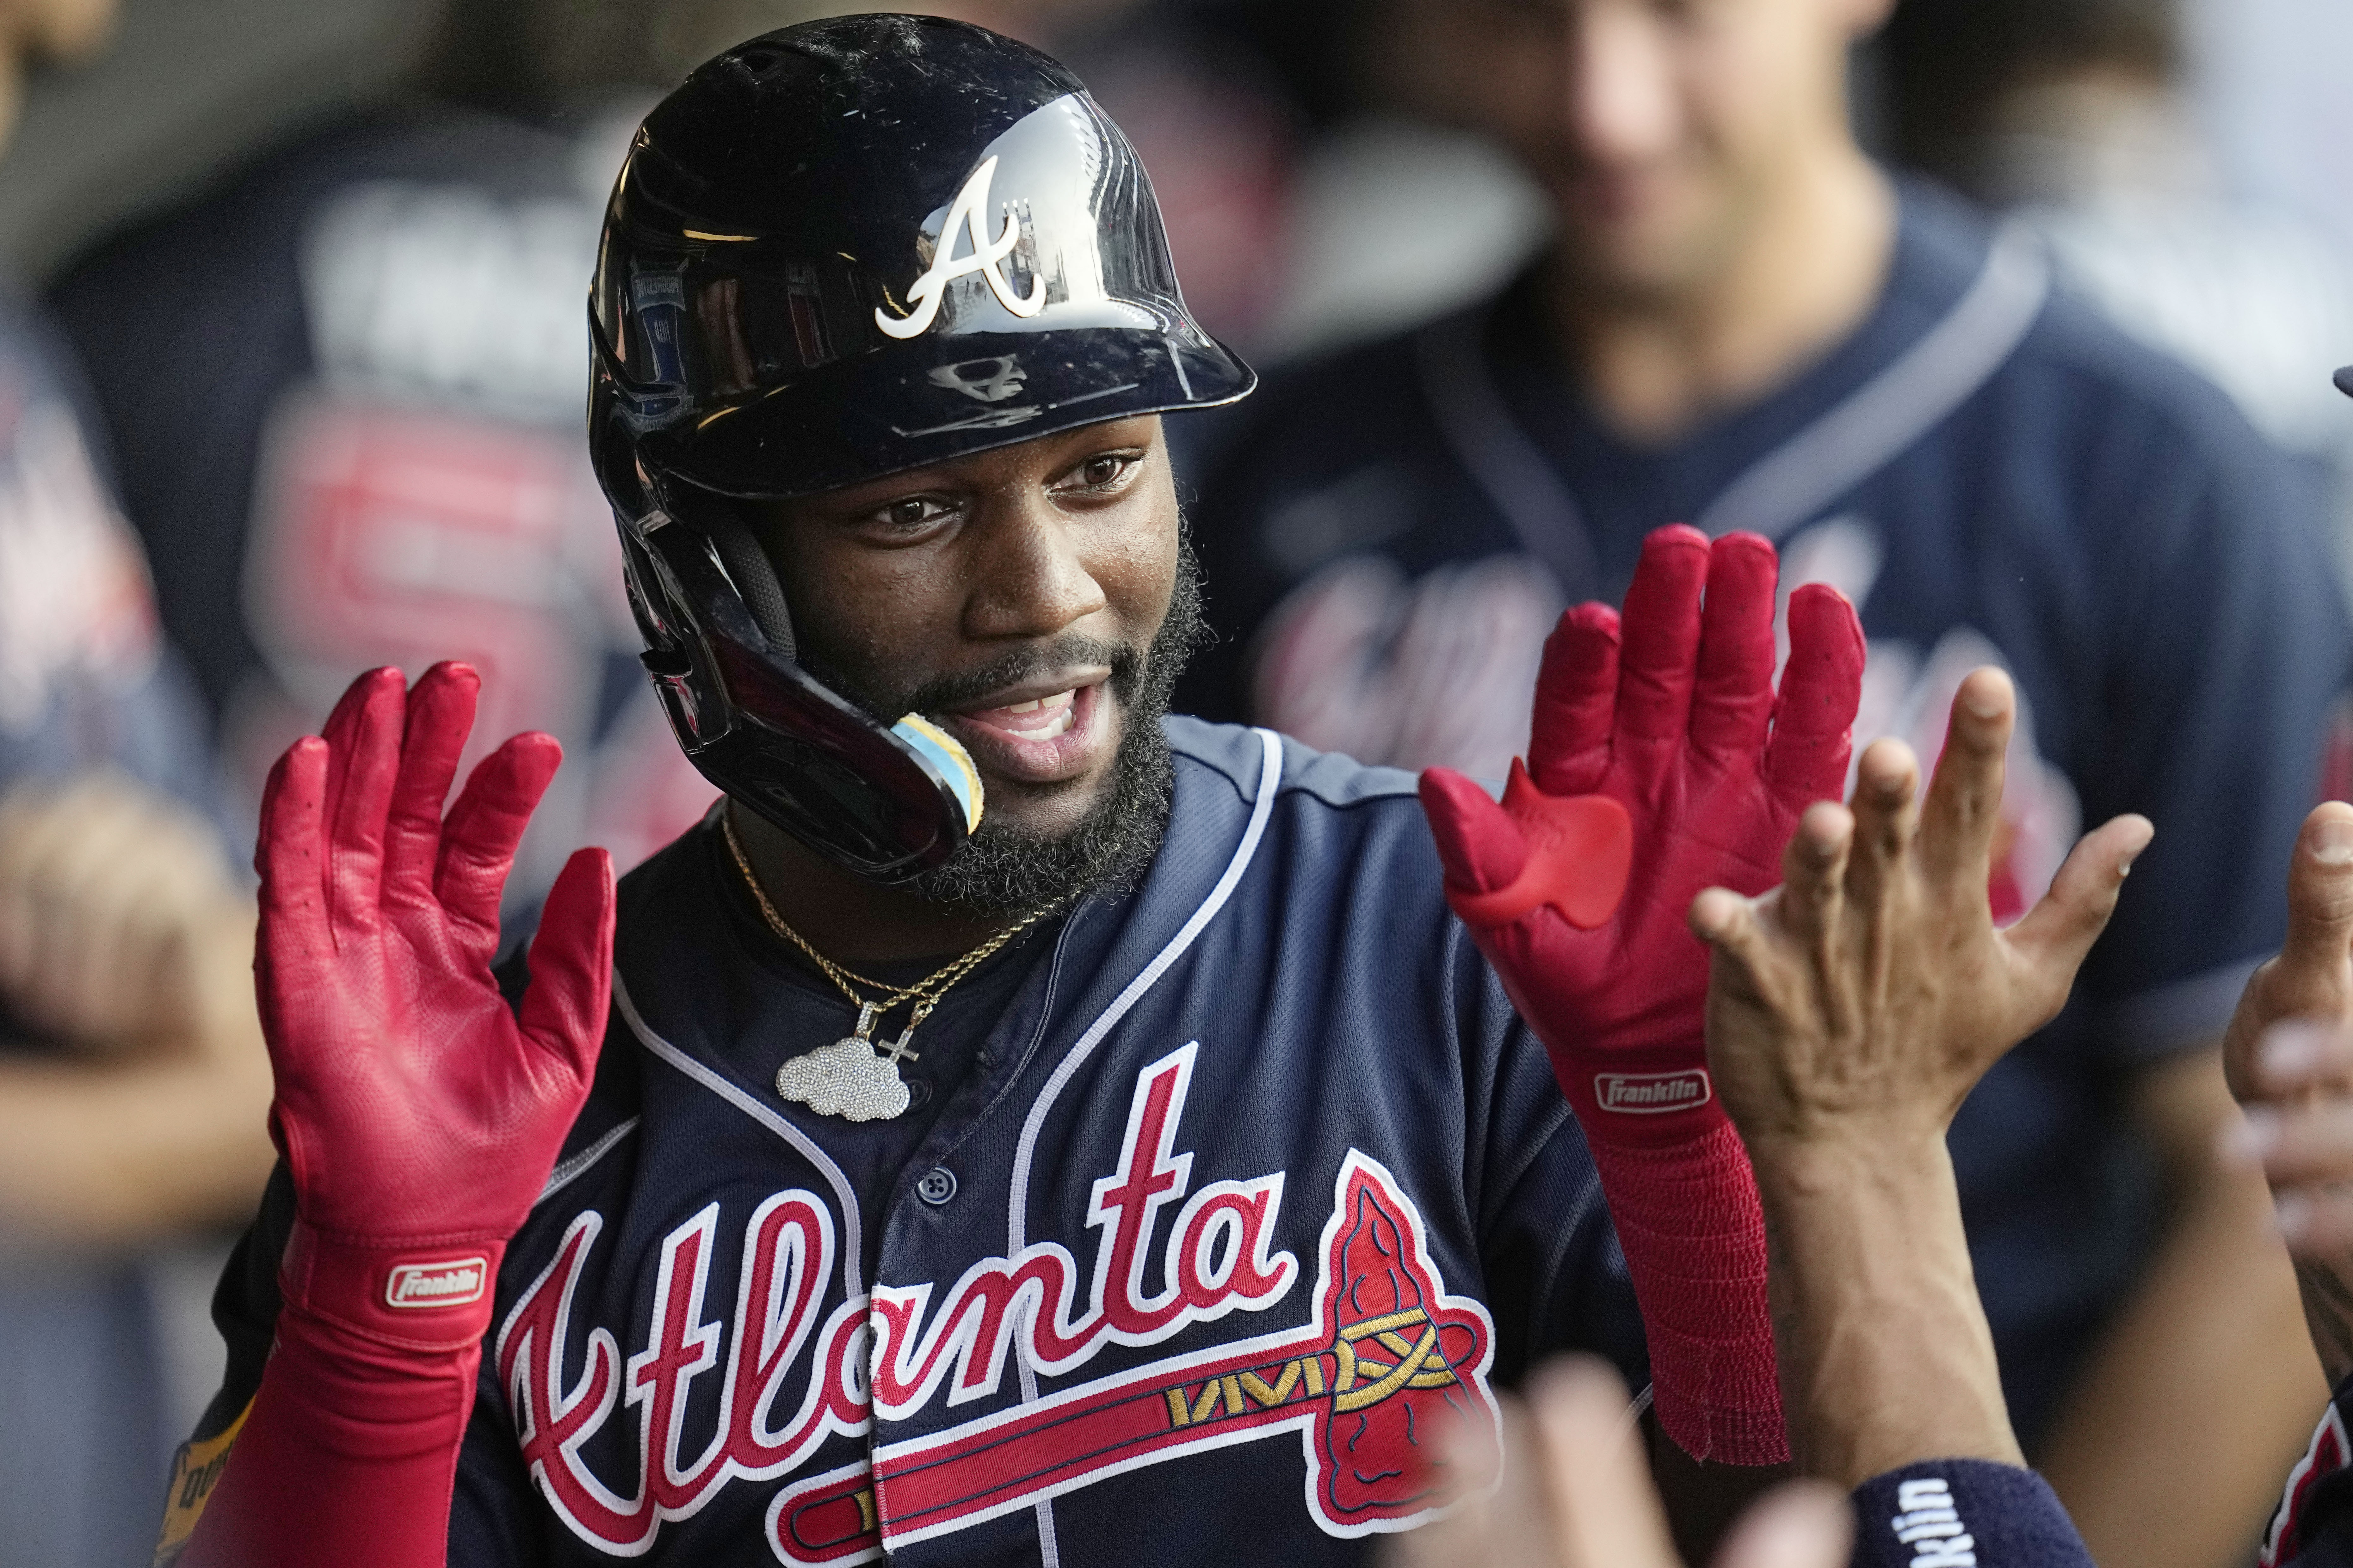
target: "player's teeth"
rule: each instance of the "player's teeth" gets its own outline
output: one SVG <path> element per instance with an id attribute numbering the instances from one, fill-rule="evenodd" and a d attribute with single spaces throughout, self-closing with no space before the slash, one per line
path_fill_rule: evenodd
<path id="1" fill-rule="evenodd" d="M 1004 711 L 1016 714 L 1036 711 L 1043 706 L 1044 699 L 1037 699 L 1008 706 Z"/>
<path id="2" fill-rule="evenodd" d="M 1066 732 L 1071 728 L 1072 711 L 1066 706 L 1058 711 L 1048 723 L 1029 733 L 1029 738 L 1039 740 L 1051 740 Z"/>

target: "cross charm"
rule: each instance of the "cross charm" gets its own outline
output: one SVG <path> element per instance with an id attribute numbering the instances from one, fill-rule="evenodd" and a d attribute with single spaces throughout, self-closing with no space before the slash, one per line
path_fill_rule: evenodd
<path id="1" fill-rule="evenodd" d="M 914 1025 L 911 1021 L 895 1042 L 891 1042 L 877 1047 L 885 1059 L 894 1066 L 903 1061 L 919 1061 L 919 1055 L 910 1047 Z"/>

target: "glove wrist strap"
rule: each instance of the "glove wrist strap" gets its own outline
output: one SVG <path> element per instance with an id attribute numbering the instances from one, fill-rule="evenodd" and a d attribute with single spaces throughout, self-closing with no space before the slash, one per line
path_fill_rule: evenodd
<path id="1" fill-rule="evenodd" d="M 288 1310 L 318 1318 L 394 1350 L 442 1353 L 479 1343 L 488 1331 L 504 1242 L 480 1239 L 364 1240 L 334 1237 L 297 1219 L 281 1261 L 280 1286 Z"/>

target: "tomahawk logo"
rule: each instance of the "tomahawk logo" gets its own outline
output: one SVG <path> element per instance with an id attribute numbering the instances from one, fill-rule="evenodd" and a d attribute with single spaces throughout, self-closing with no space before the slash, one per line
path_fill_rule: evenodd
<path id="1" fill-rule="evenodd" d="M 427 1309 L 462 1305 L 480 1300 L 487 1288 L 489 1273 L 487 1258 L 480 1256 L 453 1260 L 396 1267 L 387 1277 L 385 1298 L 388 1307 L 408 1310 Z"/>
<path id="2" fill-rule="evenodd" d="M 928 268 L 908 289 L 909 312 L 903 319 L 893 318 L 878 306 L 873 313 L 877 327 L 897 340 L 915 337 L 933 326 L 950 282 L 977 273 L 1002 306 L 1018 319 L 1037 316 L 1045 305 L 1047 286 L 1043 276 L 1033 277 L 1029 295 L 1016 295 L 1001 267 L 1019 243 L 1021 226 L 1013 212 L 1006 212 L 1000 232 L 993 240 L 986 233 L 992 205 L 991 185 L 999 159 L 994 154 L 982 161 L 948 209 Z M 970 246 L 965 255 L 955 255 L 960 237 Z"/>
<path id="3" fill-rule="evenodd" d="M 1711 1098 L 1712 1087 L 1705 1069 L 1694 1068 L 1678 1072 L 1659 1074 L 1597 1074 L 1594 1080 L 1596 1099 L 1601 1109 L 1630 1114 L 1653 1114 L 1685 1110 L 1706 1102 Z"/>
<path id="4" fill-rule="evenodd" d="M 1084 1224 L 1098 1234 L 1091 1270 L 1055 1241 L 976 1264 L 951 1286 L 886 1286 L 823 1310 L 837 1253 L 831 1212 L 808 1191 L 778 1193 L 750 1217 L 733 1320 L 705 1320 L 709 1266 L 719 1244 L 720 1205 L 709 1205 L 664 1237 L 643 1349 L 626 1358 L 610 1328 L 590 1328 L 580 1373 L 567 1383 L 575 1292 L 604 1220 L 584 1212 L 501 1328 L 494 1354 L 528 1468 L 562 1521 L 590 1545 L 617 1556 L 644 1552 L 664 1523 L 699 1513 L 725 1485 L 795 1476 L 766 1512 L 767 1546 L 787 1564 L 855 1564 L 1124 1473 L 1211 1449 L 1296 1432 L 1306 1458 L 1305 1506 L 1319 1529 L 1340 1537 L 1409 1528 L 1459 1498 L 1466 1477 L 1428 1447 L 1463 1421 L 1493 1439 L 1498 1418 L 1487 1381 L 1493 1331 L 1481 1304 L 1445 1293 L 1419 1212 L 1379 1163 L 1352 1150 L 1336 1176 L 1307 1324 L 1214 1345 L 1008 1406 L 1015 1355 L 1044 1377 L 1067 1376 L 1110 1345 L 1147 1346 L 1236 1313 L 1263 1314 L 1292 1298 L 1303 1275 L 1296 1256 L 1276 1247 L 1285 1173 L 1192 1186 L 1193 1154 L 1176 1147 L 1198 1047 L 1189 1044 L 1138 1074 L 1116 1169 L 1093 1183 Z M 987 1412 L 940 1432 L 876 1446 L 872 1460 L 800 1475 L 828 1437 L 980 1401 Z M 636 1472 L 617 1489 L 590 1468 L 582 1450 L 625 1407 L 636 1406 Z M 699 1453 L 684 1448 L 689 1397 L 703 1379 L 719 1391 L 716 1429 Z"/>
<path id="5" fill-rule="evenodd" d="M 1492 1321 L 1477 1300 L 1448 1295 L 1427 1252 L 1421 1217 L 1380 1163 L 1352 1150 L 1336 1177 L 1312 1316 L 1305 1327 L 1173 1358 L 914 1440 L 878 1446 L 871 1480 L 863 1475 L 788 1488 L 777 1510 L 786 1525 L 799 1510 L 836 1507 L 846 1485 L 871 1486 L 881 1506 L 882 1543 L 893 1550 L 1025 1508 L 1113 1475 L 1207 1450 L 1296 1433 L 1305 1457 L 1304 1503 L 1323 1531 L 1344 1538 L 1411 1529 L 1496 1478 L 1499 1422 L 1487 1375 L 1493 1354 Z M 1460 1468 L 1442 1465 L 1433 1445 L 1467 1425 L 1490 1451 L 1488 1464 Z"/>

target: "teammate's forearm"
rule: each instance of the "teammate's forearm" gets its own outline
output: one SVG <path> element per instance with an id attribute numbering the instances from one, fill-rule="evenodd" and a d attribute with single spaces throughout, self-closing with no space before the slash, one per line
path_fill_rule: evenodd
<path id="1" fill-rule="evenodd" d="M 2198 1189 L 2183 1203 L 2141 1281 L 2105 1333 L 2037 1458 L 2077 1521 L 2098 1560 L 2146 1568 L 2200 1568 L 2241 1557 L 2325 1401 L 2327 1391 L 2306 1340 L 2287 1259 L 2275 1237 L 2259 1179 Z"/>
<path id="2" fill-rule="evenodd" d="M 1769 1240 L 1769 1290 L 1792 1452 L 1802 1469 L 1848 1487 L 1919 1460 L 1959 1458 L 2023 1464 L 2002 1396 L 1991 1335 L 1976 1291 L 1950 1162 L 1941 1138 L 1924 1133 L 1907 1150 L 1884 1140 L 1873 1146 L 1767 1145 L 1752 1148 Z"/>
<path id="3" fill-rule="evenodd" d="M 133 1061 L 94 1062 L 22 1058 L 0 1061 L 0 1234 L 40 1244 L 125 1246 L 191 1226 L 227 1223 L 249 1213 L 272 1159 L 263 1126 L 270 1092 L 266 1063 L 256 1046 L 249 1059 L 231 1060 L 190 1052 Z"/>

